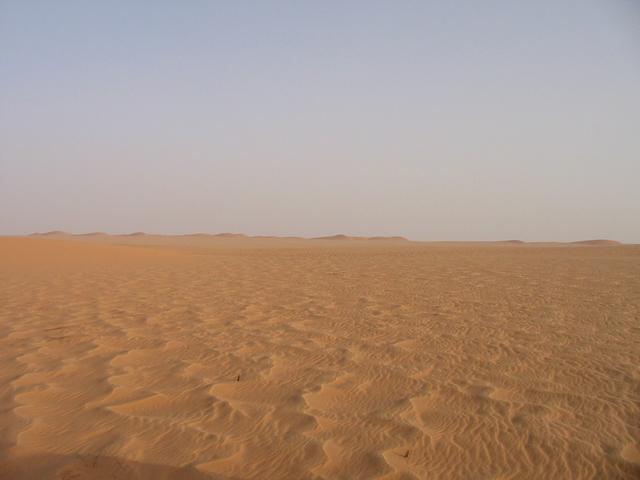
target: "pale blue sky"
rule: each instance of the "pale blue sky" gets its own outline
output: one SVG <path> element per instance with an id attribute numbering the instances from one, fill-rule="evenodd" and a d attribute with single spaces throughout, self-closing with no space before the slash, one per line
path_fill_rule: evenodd
<path id="1" fill-rule="evenodd" d="M 291 1 L 58 1 L 0 0 L 0 235 L 48 230 L 175 233 L 237 231 L 253 234 L 401 234 L 416 239 L 482 239 L 569 240 L 604 237 L 640 243 L 640 2 L 632 0 L 466 1 Z"/>

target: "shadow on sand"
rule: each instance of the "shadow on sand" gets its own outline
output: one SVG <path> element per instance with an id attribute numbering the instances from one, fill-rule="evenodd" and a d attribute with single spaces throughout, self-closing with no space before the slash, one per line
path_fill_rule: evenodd
<path id="1" fill-rule="evenodd" d="M 213 476 L 199 471 L 193 467 L 180 467 L 143 463 L 112 457 L 92 455 L 63 455 L 41 454 L 4 459 L 0 460 L 0 480 L 82 480 L 86 479 L 99 480 L 153 480 L 175 479 L 196 480 L 228 480 L 232 477 Z"/>

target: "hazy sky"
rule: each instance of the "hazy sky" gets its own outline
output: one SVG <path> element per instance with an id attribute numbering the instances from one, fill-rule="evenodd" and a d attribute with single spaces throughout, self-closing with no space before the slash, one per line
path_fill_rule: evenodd
<path id="1" fill-rule="evenodd" d="M 0 235 L 49 230 L 176 233 L 238 231 L 255 234 L 401 234 L 416 239 L 482 239 L 569 240 L 604 237 L 640 243 L 640 2 L 635 0 L 461 1 L 129 1 L 62 1 L 0 0 Z"/>

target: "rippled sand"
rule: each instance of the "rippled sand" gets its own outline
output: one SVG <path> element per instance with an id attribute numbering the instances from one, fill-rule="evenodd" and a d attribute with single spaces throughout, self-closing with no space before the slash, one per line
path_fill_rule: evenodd
<path id="1" fill-rule="evenodd" d="M 640 246 L 433 245 L 410 243 L 253 239 L 106 237 L 100 235 L 81 239 L 0 238 L 0 479 L 254 478 L 259 479 L 491 479 L 640 478 Z"/>

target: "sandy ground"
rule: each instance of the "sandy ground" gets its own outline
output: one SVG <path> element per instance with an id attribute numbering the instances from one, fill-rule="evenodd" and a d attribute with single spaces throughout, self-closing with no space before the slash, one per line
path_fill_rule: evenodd
<path id="1" fill-rule="evenodd" d="M 51 238 L 0 238 L 0 479 L 254 478 L 259 479 L 592 479 L 640 479 L 640 246 L 429 245 L 407 242 L 186 237 L 55 237 Z"/>

